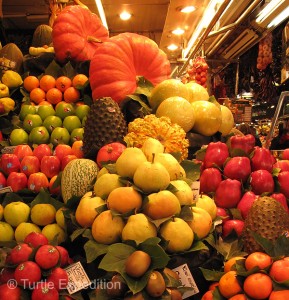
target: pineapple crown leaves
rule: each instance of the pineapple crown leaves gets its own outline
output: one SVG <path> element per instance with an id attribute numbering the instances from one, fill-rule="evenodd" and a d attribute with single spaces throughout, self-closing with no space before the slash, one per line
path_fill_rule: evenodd
<path id="1" fill-rule="evenodd" d="M 163 269 L 167 265 L 169 261 L 169 257 L 162 248 L 159 244 L 160 240 L 159 238 L 150 238 L 145 241 L 139 244 L 136 248 L 128 244 L 122 243 L 116 243 L 108 246 L 107 251 L 105 255 L 102 259 L 98 267 L 108 272 L 118 272 L 123 278 L 131 291 L 135 293 L 142 291 L 145 287 L 149 278 L 151 272 L 156 269 Z M 141 250 L 149 254 L 151 258 L 151 263 L 149 268 L 146 272 L 142 277 L 136 279 L 129 276 L 125 271 L 125 263 L 128 257 L 137 249 Z"/>

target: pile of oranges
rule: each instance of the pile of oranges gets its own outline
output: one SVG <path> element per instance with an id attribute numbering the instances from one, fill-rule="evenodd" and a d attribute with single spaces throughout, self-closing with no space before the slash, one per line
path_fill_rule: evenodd
<path id="1" fill-rule="evenodd" d="M 234 257 L 228 260 L 224 264 L 224 272 L 218 282 L 211 283 L 209 290 L 203 296 L 201 300 L 214 300 L 214 293 L 215 289 L 218 289 L 218 293 L 225 299 L 234 300 L 255 300 L 259 299 L 278 300 L 289 300 L 289 288 L 288 284 L 289 280 L 289 257 L 284 256 L 284 257 L 273 258 L 268 254 L 261 252 L 254 252 L 245 257 Z"/>
<path id="2" fill-rule="evenodd" d="M 24 89 L 28 92 L 30 97 L 30 101 L 36 105 L 41 105 L 50 104 L 55 105 L 62 101 L 69 103 L 75 103 L 81 100 L 81 93 L 79 88 L 83 86 L 88 80 L 88 77 L 84 74 L 79 74 L 75 75 L 72 79 L 66 76 L 61 76 L 55 79 L 52 75 L 44 74 L 40 79 L 35 76 L 31 75 L 28 76 L 24 79 L 23 84 Z"/>

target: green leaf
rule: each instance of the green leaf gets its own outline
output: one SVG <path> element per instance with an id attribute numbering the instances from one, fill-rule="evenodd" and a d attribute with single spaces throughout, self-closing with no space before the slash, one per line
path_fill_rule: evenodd
<path id="1" fill-rule="evenodd" d="M 78 237 L 82 235 L 86 229 L 87 228 L 79 228 L 81 229 L 76 229 L 70 236 L 71 241 L 73 241 Z"/>
<path id="2" fill-rule="evenodd" d="M 52 197 L 51 196 L 47 191 L 42 188 L 38 194 L 35 198 L 31 203 L 31 208 L 37 204 L 50 204 L 54 206 L 56 210 L 57 210 L 64 206 L 64 203 L 59 201 Z"/>
<path id="3" fill-rule="evenodd" d="M 70 78 L 71 80 L 76 74 L 77 76 L 77 72 L 76 71 L 71 64 L 71 62 L 66 63 L 64 66 L 63 65 L 61 72 L 62 70 L 62 75 L 63 75 Z"/>
<path id="4" fill-rule="evenodd" d="M 263 237 L 257 233 L 250 230 L 250 233 L 253 237 L 256 242 L 263 248 L 266 253 L 273 257 L 274 257 L 275 254 L 274 245 L 272 242 L 267 239 Z"/>
<path id="5" fill-rule="evenodd" d="M 108 245 L 100 244 L 99 244 L 92 240 L 90 240 L 86 242 L 84 246 L 84 251 L 85 249 L 87 263 L 91 263 L 92 262 L 100 256 L 104 254 L 108 251 Z"/>
<path id="6" fill-rule="evenodd" d="M 288 238 L 285 234 L 280 236 L 275 240 L 274 247 L 274 255 L 277 256 L 289 256 L 289 240 Z"/>
<path id="7" fill-rule="evenodd" d="M 44 74 L 42 75 L 46 75 L 45 74 L 53 76 L 55 78 L 56 78 L 62 75 L 62 69 L 60 65 L 54 60 L 52 60 L 50 64 L 49 64 L 45 70 Z"/>
<path id="8" fill-rule="evenodd" d="M 152 89 L 154 88 L 154 85 L 149 81 L 143 77 L 141 77 L 141 76 L 137 78 L 137 88 L 135 92 L 135 94 L 140 94 L 144 95 L 148 98 L 150 97 Z"/>
<path id="9" fill-rule="evenodd" d="M 224 274 L 224 272 L 216 271 L 208 269 L 206 269 L 201 267 L 199 268 L 202 273 L 204 277 L 207 281 L 219 281 L 220 279 Z"/>
<path id="10" fill-rule="evenodd" d="M 186 205 L 185 205 L 181 207 L 181 211 L 179 217 L 184 220 L 187 221 L 192 221 L 193 219 L 193 213 L 190 206 Z"/>
<path id="11" fill-rule="evenodd" d="M 127 95 L 127 100 L 124 100 L 125 104 L 126 103 L 131 100 L 134 101 L 138 102 L 141 106 L 142 110 L 142 112 L 146 115 L 150 114 L 152 111 L 150 107 L 148 106 L 146 102 L 142 100 L 142 99 L 139 95 L 133 94 L 129 95 Z"/>
<path id="12" fill-rule="evenodd" d="M 81 197 L 82 196 L 72 196 L 66 203 L 66 207 L 73 209 L 76 209 L 80 201 Z"/>
<path id="13" fill-rule="evenodd" d="M 196 240 L 198 241 L 194 241 L 190 249 L 184 252 L 186 253 L 190 252 L 194 252 L 202 250 L 208 250 L 208 247 L 200 240 Z"/>
<path id="14" fill-rule="evenodd" d="M 201 163 L 197 163 L 190 160 L 183 160 L 181 163 L 181 165 L 184 169 L 186 173 L 186 177 L 192 180 L 193 181 L 195 181 L 199 180 L 200 176 L 200 171 Z"/>
<path id="15" fill-rule="evenodd" d="M 21 201 L 19 202 L 24 202 L 21 196 L 16 193 L 10 192 L 8 194 L 7 192 L 2 203 L 3 207 L 4 207 L 8 204 L 12 202 Z"/>

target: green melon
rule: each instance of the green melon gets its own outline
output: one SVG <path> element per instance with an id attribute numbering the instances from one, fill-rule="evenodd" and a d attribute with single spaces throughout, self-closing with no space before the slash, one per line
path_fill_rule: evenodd
<path id="1" fill-rule="evenodd" d="M 40 24 L 35 30 L 33 34 L 31 46 L 34 47 L 42 47 L 45 45 L 49 46 L 52 42 L 52 27 L 48 25 L 44 24 Z"/>
<path id="2" fill-rule="evenodd" d="M 73 196 L 81 197 L 88 191 L 92 190 L 93 184 L 96 178 L 98 171 L 98 167 L 95 161 L 89 159 L 79 158 L 80 159 L 75 159 L 69 162 L 65 167 L 62 173 L 61 180 L 61 191 L 64 204 Z"/>
<path id="3" fill-rule="evenodd" d="M 23 54 L 16 44 L 12 43 L 9 43 L 2 47 L 0 51 L 0 68 L 3 70 L 12 70 L 16 72 L 21 74 L 23 66 Z"/>

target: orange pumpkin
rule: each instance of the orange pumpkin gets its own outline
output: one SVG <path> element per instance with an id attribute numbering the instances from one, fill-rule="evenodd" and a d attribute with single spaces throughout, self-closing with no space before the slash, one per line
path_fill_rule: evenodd
<path id="1" fill-rule="evenodd" d="M 89 76 L 93 99 L 98 99 L 102 97 L 110 97 L 119 104 L 124 100 L 126 96 L 132 94 L 136 91 L 138 79 L 141 76 L 155 85 L 170 77 L 171 70 L 169 62 L 166 55 L 158 46 L 154 41 L 144 36 L 133 33 L 121 33 L 111 38 L 96 49 L 95 54 L 90 63 Z"/>
<path id="2" fill-rule="evenodd" d="M 102 24 L 98 16 L 89 10 L 77 5 L 71 5 L 65 7 L 59 14 L 53 24 L 52 33 L 52 40 L 54 48 L 56 60 L 63 63 L 71 60 L 79 62 L 91 59 L 98 46 L 104 41 L 109 40 L 109 34 L 107 29 Z"/>

